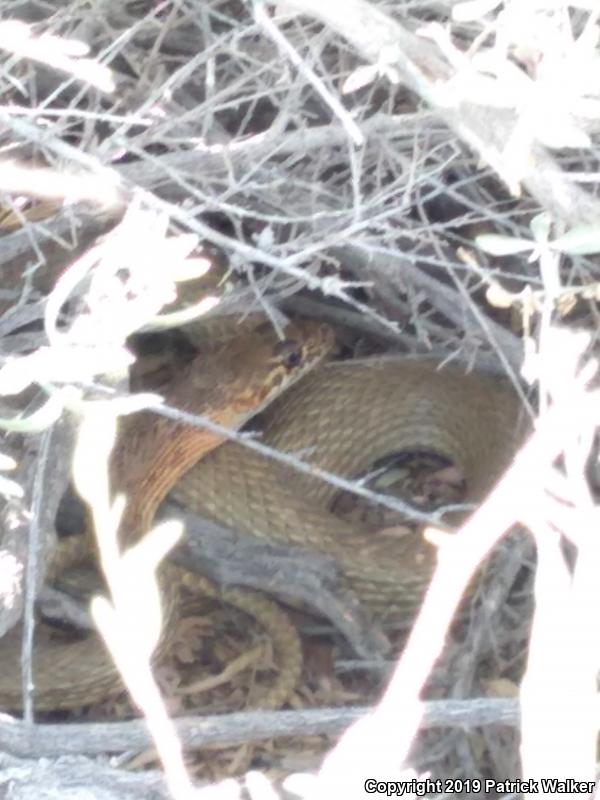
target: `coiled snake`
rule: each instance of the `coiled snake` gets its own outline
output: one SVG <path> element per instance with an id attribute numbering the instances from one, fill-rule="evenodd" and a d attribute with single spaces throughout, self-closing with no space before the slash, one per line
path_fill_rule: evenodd
<path id="1" fill-rule="evenodd" d="M 466 502 L 479 503 L 509 464 L 525 432 L 520 402 L 515 392 L 502 382 L 481 375 L 467 374 L 456 368 L 442 368 L 430 361 L 371 359 L 320 365 L 270 406 L 264 416 L 262 441 L 281 450 L 301 453 L 303 458 L 333 473 L 355 477 L 367 472 L 383 456 L 421 450 L 435 451 L 453 462 L 463 474 L 467 486 Z M 239 445 L 230 442 L 206 457 L 181 479 L 171 494 L 185 505 L 229 527 L 283 543 L 307 546 L 336 558 L 350 586 L 380 621 L 392 623 L 406 620 L 419 605 L 435 564 L 435 549 L 418 534 L 398 536 L 381 534 L 371 535 L 329 512 L 337 489 L 319 480 L 298 474 Z"/>
<path id="2" fill-rule="evenodd" d="M 261 421 L 265 442 L 283 450 L 301 452 L 303 457 L 330 471 L 349 476 L 359 475 L 384 455 L 426 448 L 450 458 L 465 475 L 468 501 L 479 502 L 510 462 L 522 434 L 519 399 L 511 390 L 492 379 L 421 361 L 374 360 L 323 365 L 310 370 L 331 344 L 329 332 L 318 324 L 290 337 L 304 344 L 286 351 L 286 344 L 270 345 L 271 386 L 250 402 L 242 378 L 248 374 L 248 353 L 220 365 L 219 383 L 214 385 L 209 371 L 201 369 L 196 379 L 185 378 L 170 398 L 172 403 L 189 408 L 190 379 L 206 399 L 194 408 L 235 428 L 273 397 L 273 383 L 296 383 L 270 404 Z M 393 622 L 415 611 L 434 566 L 435 550 L 417 534 L 400 536 L 368 535 L 329 512 L 335 490 L 315 479 L 290 473 L 288 469 L 231 442 L 219 446 L 220 440 L 202 431 L 181 428 L 174 438 L 172 425 L 160 420 L 165 429 L 160 438 L 168 443 L 169 456 L 148 469 L 142 446 L 134 470 L 115 467 L 134 500 L 127 515 L 128 525 L 140 533 L 148 527 L 160 502 L 181 474 L 173 493 L 188 506 L 228 526 L 282 543 L 308 546 L 336 558 L 349 585 L 376 617 Z M 95 645 L 91 662 L 89 642 L 71 646 L 70 655 L 41 653 L 37 674 L 37 707 L 73 706 L 101 695 L 115 683 L 108 655 Z M 17 655 L 0 642 L 0 703 L 11 708 L 19 705 Z M 201 453 L 202 460 L 186 472 Z M 149 452 L 157 451 L 154 439 Z"/>
<path id="3" fill-rule="evenodd" d="M 224 427 L 238 428 L 267 405 L 271 400 L 313 368 L 329 351 L 333 343 L 332 332 L 326 325 L 300 320 L 286 329 L 287 339 L 279 340 L 269 324 L 265 324 L 206 357 L 200 355 L 168 389 L 167 400 L 179 409 L 205 416 Z M 110 466 L 112 487 L 128 496 L 120 529 L 122 545 L 134 543 L 150 528 L 158 507 L 176 480 L 199 459 L 222 443 L 223 438 L 207 430 L 177 424 L 163 417 L 145 413 L 125 420 Z M 101 700 L 106 694 L 121 690 L 122 686 L 109 654 L 97 638 L 67 645 L 51 640 L 37 643 L 34 654 L 35 703 L 38 710 L 76 707 Z M 296 679 L 301 661 L 297 634 L 285 616 L 273 603 L 251 592 L 232 589 L 219 593 L 224 600 L 259 618 L 263 625 L 271 626 L 280 643 L 278 656 L 283 659 L 282 682 L 269 696 L 269 704 L 278 705 Z M 16 628 L 0 641 L 0 707 L 15 709 L 21 705 L 20 666 L 20 631 Z M 163 563 L 161 583 L 164 598 L 163 649 L 168 643 L 173 627 L 170 617 L 177 605 L 177 585 L 185 583 L 194 591 L 212 595 L 216 589 L 210 580 Z M 80 543 L 87 550 L 86 537 L 77 537 L 74 546 L 61 548 L 50 572 L 56 573 L 80 557 Z"/>

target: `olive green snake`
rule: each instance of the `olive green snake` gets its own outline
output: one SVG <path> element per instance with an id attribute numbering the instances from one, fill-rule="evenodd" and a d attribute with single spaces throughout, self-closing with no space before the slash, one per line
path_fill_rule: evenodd
<path id="1" fill-rule="evenodd" d="M 261 441 L 338 474 L 353 477 L 365 471 L 386 454 L 427 448 L 451 459 L 465 475 L 468 502 L 479 502 L 510 463 L 523 433 L 518 395 L 497 380 L 424 361 L 372 359 L 359 362 L 321 363 L 332 344 L 330 329 L 316 323 L 299 323 L 284 343 L 271 337 L 257 346 L 247 343 L 208 364 L 193 365 L 167 397 L 171 404 L 206 416 L 235 430 L 260 410 Z M 335 487 L 301 474 L 221 437 L 146 414 L 128 429 L 129 442 L 118 450 L 112 466 L 115 485 L 130 498 L 123 523 L 130 543 L 149 529 L 157 508 L 169 491 L 186 506 L 229 527 L 273 541 L 307 547 L 334 557 L 346 582 L 376 619 L 393 623 L 407 618 L 418 606 L 435 563 L 435 549 L 418 534 L 401 536 L 371 535 L 330 513 Z M 114 667 L 107 652 L 93 640 L 53 648 L 50 642 L 37 649 L 34 657 L 35 701 L 38 708 L 72 707 L 100 698 L 115 687 Z M 20 706 L 19 651 L 9 636 L 0 642 L 0 706 L 13 709 Z M 298 677 L 296 642 L 290 633 L 287 660 L 291 675 L 278 700 Z M 214 591 L 209 582 L 171 567 L 173 576 L 201 590 Z M 243 606 L 253 594 L 226 590 L 234 604 Z"/>

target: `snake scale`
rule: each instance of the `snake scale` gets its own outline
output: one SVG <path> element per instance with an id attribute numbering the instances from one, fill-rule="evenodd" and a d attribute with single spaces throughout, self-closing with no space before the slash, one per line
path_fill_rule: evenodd
<path id="1" fill-rule="evenodd" d="M 468 502 L 479 502 L 509 464 L 525 430 L 520 421 L 520 403 L 514 391 L 496 380 L 423 361 L 373 359 L 315 366 L 331 343 L 323 325 L 297 334 L 308 339 L 300 360 L 296 348 L 285 354 L 285 347 L 274 346 L 281 364 L 275 384 L 294 384 L 271 402 L 259 419 L 264 442 L 282 450 L 301 453 L 304 459 L 344 476 L 360 475 L 385 454 L 431 449 L 452 460 L 465 476 Z M 237 444 L 213 439 L 211 445 L 202 444 L 203 458 L 190 469 L 198 449 L 192 437 L 206 437 L 206 433 L 179 428 L 187 434 L 174 437 L 172 428 L 165 424 L 164 440 L 179 439 L 177 447 L 169 446 L 170 460 L 139 474 L 121 472 L 124 485 L 140 500 L 131 504 L 127 523 L 140 534 L 150 525 L 158 505 L 170 489 L 177 500 L 227 526 L 285 544 L 307 546 L 336 558 L 346 582 L 379 620 L 392 623 L 407 619 L 419 604 L 435 563 L 435 551 L 419 534 L 399 536 L 367 535 L 356 526 L 339 519 L 329 511 L 336 490 L 318 480 L 300 475 Z M 44 647 L 38 657 L 36 703 L 39 708 L 75 705 L 83 698 L 99 697 L 115 683 L 108 655 L 94 643 L 92 662 L 89 642 L 69 646 L 69 654 L 48 655 Z M 251 415 L 242 388 L 239 403 L 218 414 L 228 395 L 216 392 L 214 378 L 204 371 L 196 388 L 210 397 L 190 405 L 197 411 L 204 411 L 224 424 L 237 428 Z M 15 648 L 8 647 L 0 641 L 0 704 L 14 708 L 19 702 Z M 239 385 L 236 369 L 246 374 L 248 365 L 243 358 L 221 364 L 221 385 Z M 251 412 L 261 410 L 276 392 L 269 389 Z M 176 391 L 169 399 L 182 405 Z"/>

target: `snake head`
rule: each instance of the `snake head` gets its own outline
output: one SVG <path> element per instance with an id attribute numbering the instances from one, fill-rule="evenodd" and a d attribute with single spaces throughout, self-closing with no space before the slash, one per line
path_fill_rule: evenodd
<path id="1" fill-rule="evenodd" d="M 332 329 L 325 324 L 309 320 L 296 320 L 285 327 L 282 339 L 270 322 L 263 322 L 248 331 L 243 331 L 235 340 L 224 345 L 209 357 L 199 356 L 172 389 L 168 398 L 172 405 L 192 410 L 197 402 L 213 415 L 214 411 L 229 409 L 227 424 L 236 427 L 258 412 L 323 360 L 333 348 L 335 340 Z"/>
<path id="2" fill-rule="evenodd" d="M 298 370 L 304 372 L 311 369 L 331 352 L 335 341 L 333 331 L 328 325 L 310 320 L 297 320 L 287 324 L 284 332 L 285 338 L 276 340 L 274 330 L 269 326 L 269 332 L 264 334 L 271 337 L 273 341 L 270 362 L 274 369 L 280 368 L 291 374 Z"/>
<path id="3" fill-rule="evenodd" d="M 311 370 L 325 358 L 332 351 L 335 341 L 333 331 L 328 325 L 308 320 L 296 320 L 285 327 L 285 338 L 278 340 L 272 327 L 267 323 L 269 330 L 263 332 L 270 340 L 270 354 L 268 358 L 268 368 L 265 383 L 265 393 L 264 402 L 267 402 Z"/>

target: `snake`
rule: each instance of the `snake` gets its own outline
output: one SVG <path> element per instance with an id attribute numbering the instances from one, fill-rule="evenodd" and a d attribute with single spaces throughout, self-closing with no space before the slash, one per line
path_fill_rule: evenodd
<path id="1" fill-rule="evenodd" d="M 287 326 L 285 338 L 280 337 L 266 322 L 207 356 L 201 353 L 168 388 L 164 398 L 177 409 L 207 417 L 210 421 L 230 430 L 236 430 L 307 373 L 328 353 L 334 343 L 331 329 L 322 323 L 299 320 Z M 144 412 L 125 419 L 110 465 L 109 477 L 113 491 L 125 494 L 127 500 L 120 524 L 120 543 L 122 548 L 136 543 L 150 528 L 160 504 L 179 477 L 197 461 L 222 444 L 224 436 L 207 429 L 178 424 L 170 419 Z M 40 711 L 75 708 L 99 701 L 123 688 L 110 655 L 97 636 L 66 645 L 47 636 L 36 642 L 33 660 L 36 709 Z M 300 645 L 297 633 L 283 612 L 261 595 L 245 590 L 230 589 L 220 590 L 207 578 L 164 562 L 160 570 L 163 610 L 163 636 L 157 655 L 168 647 L 177 600 L 177 585 L 186 585 L 194 592 L 219 598 L 254 616 L 273 634 L 279 644 L 278 656 L 283 660 L 280 681 L 263 705 L 279 706 L 296 682 L 301 664 Z M 21 707 L 20 661 L 20 630 L 16 627 L 0 641 L 0 704 L 8 710 Z M 81 536 L 60 548 L 49 571 L 51 575 L 70 566 L 88 551 L 88 537 Z"/>
<path id="2" fill-rule="evenodd" d="M 529 429 L 519 397 L 508 382 L 484 374 L 466 373 L 456 367 L 441 368 L 435 361 L 386 358 L 320 364 L 270 406 L 261 418 L 261 442 L 283 452 L 301 454 L 309 463 L 325 471 L 352 478 L 362 475 L 387 456 L 431 450 L 453 463 L 465 479 L 467 504 L 479 504 L 508 467 Z M 417 612 L 436 564 L 436 548 L 420 533 L 397 536 L 395 532 L 373 535 L 331 512 L 338 488 L 317 478 L 306 475 L 231 441 L 213 452 L 182 477 L 170 493 L 179 503 L 227 527 L 247 532 L 270 541 L 307 547 L 334 558 L 341 570 L 343 580 L 377 621 L 388 626 L 405 625 Z"/>
<path id="3" fill-rule="evenodd" d="M 239 359 L 220 360 L 218 378 L 201 368 L 195 377 L 185 376 L 169 400 L 190 409 L 190 391 L 206 398 L 194 406 L 224 424 L 235 428 L 262 409 L 258 419 L 262 442 L 285 452 L 301 454 L 303 459 L 325 470 L 349 477 L 361 475 L 385 455 L 426 449 L 437 452 L 455 464 L 465 477 L 467 503 L 480 503 L 511 462 L 526 430 L 517 393 L 502 380 L 425 360 L 369 358 L 364 360 L 326 363 L 323 354 L 331 345 L 330 333 L 317 324 L 316 333 L 305 334 L 311 344 L 299 355 L 299 333 L 290 349 L 286 342 L 273 345 L 267 363 L 278 368 L 268 373 L 272 383 L 249 402 L 247 351 Z M 161 500 L 168 494 L 195 511 L 226 526 L 273 542 L 310 548 L 333 557 L 339 566 L 343 584 L 353 591 L 376 621 L 391 625 L 405 622 L 415 614 L 435 567 L 436 549 L 419 532 L 402 536 L 369 533 L 331 513 L 336 488 L 237 444 L 185 426 L 175 430 L 162 419 L 145 457 L 141 446 L 134 470 L 115 469 L 135 499 L 126 515 L 130 527 L 139 532 L 147 529 Z M 38 672 L 36 700 L 38 707 L 75 706 L 82 696 L 101 696 L 115 679 L 109 656 L 95 647 L 93 667 L 87 652 L 86 675 L 75 669 L 81 653 L 44 662 L 46 671 Z M 18 703 L 17 687 L 8 685 L 5 655 L 0 642 L 0 703 Z M 161 459 L 156 459 L 156 437 L 161 441 Z"/>

